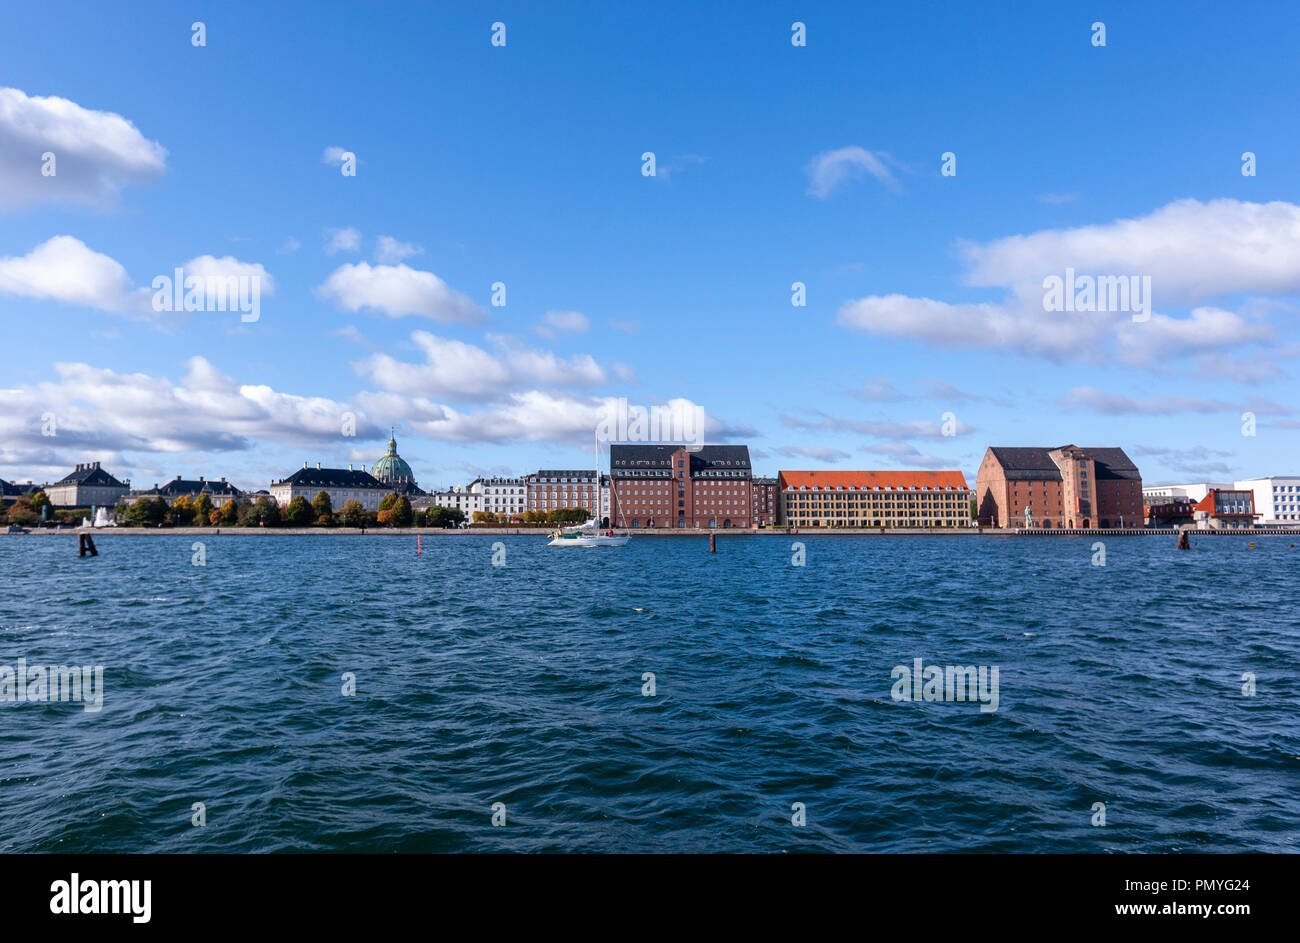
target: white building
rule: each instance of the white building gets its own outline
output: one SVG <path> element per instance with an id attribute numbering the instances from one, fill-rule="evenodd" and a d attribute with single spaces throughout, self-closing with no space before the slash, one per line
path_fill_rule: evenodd
<path id="1" fill-rule="evenodd" d="M 308 502 L 312 502 L 319 492 L 324 491 L 329 495 L 332 509 L 336 513 L 341 512 L 346 501 L 358 500 L 366 511 L 377 511 L 381 501 L 393 490 L 363 470 L 354 470 L 351 465 L 346 469 L 321 468 L 319 463 L 311 470 L 305 461 L 303 467 L 284 479 L 270 483 L 270 495 L 281 508 L 286 508 L 295 497 L 303 496 Z"/>
<path id="2" fill-rule="evenodd" d="M 1231 483 L 1200 482 L 1187 484 L 1152 486 L 1145 486 L 1142 490 L 1144 504 L 1155 504 L 1173 498 L 1183 498 L 1198 502 L 1202 501 L 1211 490 L 1233 490 L 1235 486 Z"/>
<path id="3" fill-rule="evenodd" d="M 472 493 L 481 494 L 483 501 L 481 510 L 505 517 L 522 516 L 525 510 L 527 489 L 523 478 L 478 478 L 469 485 L 468 490 Z"/>
<path id="4" fill-rule="evenodd" d="M 56 483 L 45 487 L 45 493 L 54 507 L 68 507 L 113 506 L 130 491 L 130 481 L 120 481 L 100 467 L 99 461 L 77 465 L 75 470 Z"/>
<path id="5" fill-rule="evenodd" d="M 611 514 L 610 491 L 610 477 L 606 474 L 600 475 L 599 512 L 598 518 L 601 522 L 610 518 Z"/>
<path id="6" fill-rule="evenodd" d="M 473 514 L 484 510 L 485 495 L 482 491 L 474 492 L 464 489 L 458 488 L 444 491 L 437 491 L 425 497 L 420 498 L 413 501 L 413 508 L 424 509 L 435 506 L 458 509 L 464 514 L 467 520 L 472 520 Z"/>
<path id="7" fill-rule="evenodd" d="M 1235 482 L 1235 488 L 1254 492 L 1254 510 L 1258 516 L 1257 523 L 1264 525 L 1300 526 L 1300 476 L 1276 476 L 1241 480 Z"/>

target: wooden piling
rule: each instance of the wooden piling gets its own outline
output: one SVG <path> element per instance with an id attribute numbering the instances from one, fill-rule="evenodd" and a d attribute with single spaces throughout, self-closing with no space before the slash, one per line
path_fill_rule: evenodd
<path id="1" fill-rule="evenodd" d="M 87 534 L 78 534 L 78 543 L 79 557 L 84 557 L 88 554 L 93 557 L 98 556 L 98 552 L 94 544 L 93 538 Z"/>
<path id="2" fill-rule="evenodd" d="M 1182 550 L 1190 550 L 1190 539 L 1188 531 L 1185 530 L 1180 532 L 1178 540 L 1177 549 Z"/>
<path id="3" fill-rule="evenodd" d="M 716 535 L 710 532 L 709 539 L 709 553 L 716 553 Z"/>

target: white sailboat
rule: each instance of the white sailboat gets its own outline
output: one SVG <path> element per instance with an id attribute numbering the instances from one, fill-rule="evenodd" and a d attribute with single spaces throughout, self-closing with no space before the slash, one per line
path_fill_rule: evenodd
<path id="1" fill-rule="evenodd" d="M 604 535 L 595 530 L 598 524 L 597 519 L 593 518 L 583 524 L 551 532 L 548 546 L 557 547 L 578 547 L 623 546 L 631 539 L 626 535 L 615 535 L 612 530 Z"/>
<path id="2" fill-rule="evenodd" d="M 616 535 L 611 527 L 606 533 L 600 533 L 598 519 L 594 517 L 584 523 L 576 526 L 562 528 L 549 534 L 548 547 L 615 547 L 627 544 L 631 535 Z M 596 443 L 597 466 L 596 471 L 597 492 L 600 485 L 599 460 L 599 437 Z M 614 487 L 614 480 L 611 467 L 611 493 Z M 599 500 L 596 507 L 599 513 Z"/>

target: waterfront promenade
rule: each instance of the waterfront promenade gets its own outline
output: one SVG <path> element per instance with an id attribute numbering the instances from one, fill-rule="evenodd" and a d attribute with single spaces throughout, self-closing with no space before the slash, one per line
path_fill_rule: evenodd
<path id="1" fill-rule="evenodd" d="M 616 533 L 649 538 L 720 537 L 811 537 L 844 536 L 867 538 L 941 536 L 953 537 L 1116 536 L 1177 536 L 1177 528 L 1115 528 L 1071 529 L 973 527 L 960 528 L 800 528 L 770 527 L 759 529 L 726 528 L 720 529 L 615 528 Z M 459 537 L 486 536 L 527 536 L 546 537 L 555 527 L 476 527 L 465 529 L 419 528 L 276 527 L 272 528 L 240 527 L 175 527 L 153 528 L 129 527 L 93 527 L 32 529 L 23 534 L 0 533 L 0 537 L 47 536 L 90 534 L 96 537 L 123 536 L 239 536 L 262 537 L 289 536 L 436 536 Z M 1267 536 L 1300 536 L 1300 528 L 1253 528 L 1188 530 L 1191 537 L 1212 536 L 1262 537 Z"/>

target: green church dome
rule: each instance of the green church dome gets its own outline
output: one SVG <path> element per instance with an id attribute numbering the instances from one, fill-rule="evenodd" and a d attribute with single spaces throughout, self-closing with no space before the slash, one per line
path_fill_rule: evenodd
<path id="1" fill-rule="evenodd" d="M 386 453 L 373 465 L 370 474 L 383 483 L 414 482 L 413 472 L 409 464 L 397 454 L 395 437 L 390 435 Z"/>

